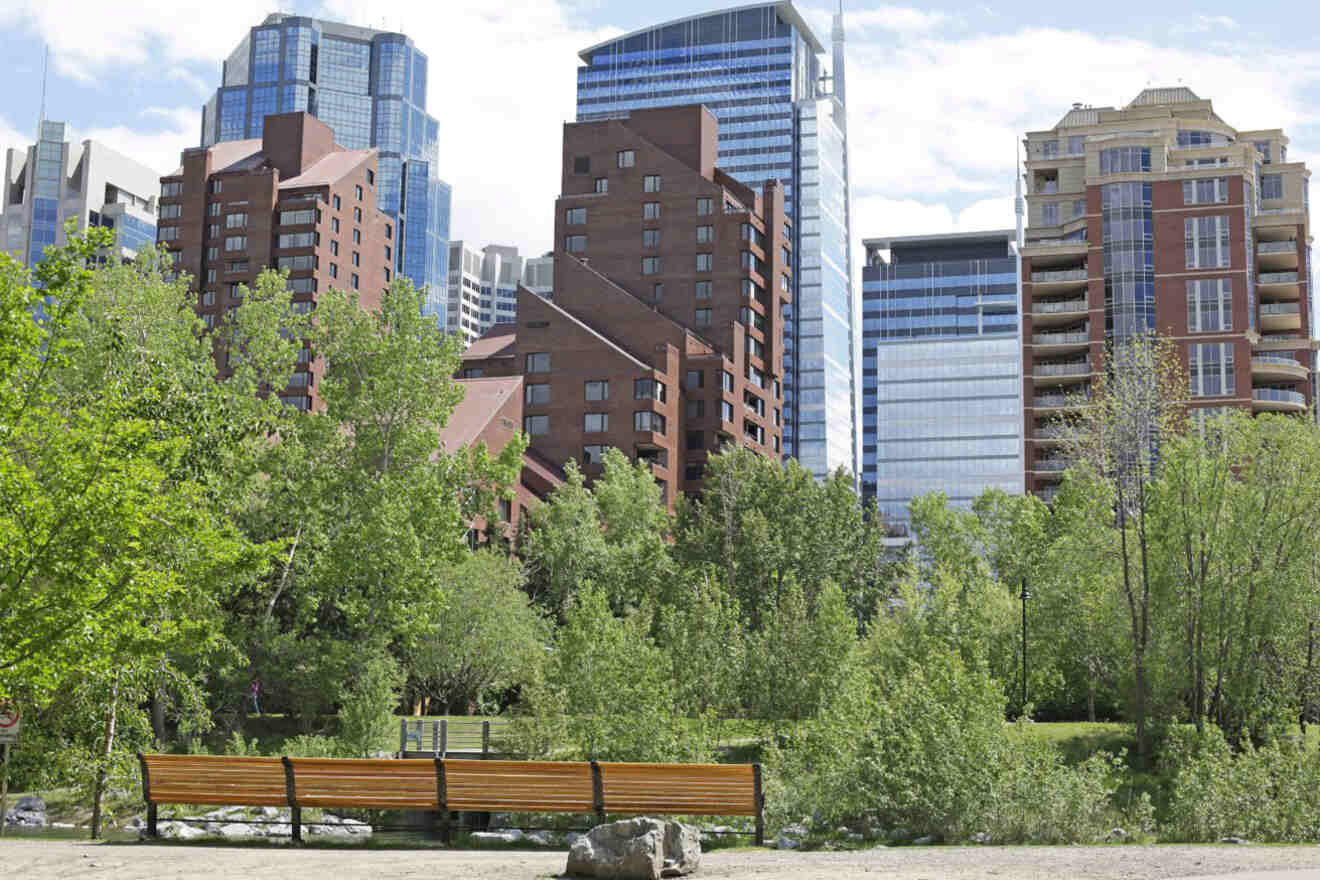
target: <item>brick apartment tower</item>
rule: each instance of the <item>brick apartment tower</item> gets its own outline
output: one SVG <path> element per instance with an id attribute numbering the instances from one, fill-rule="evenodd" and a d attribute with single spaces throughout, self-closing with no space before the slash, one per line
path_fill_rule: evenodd
<path id="1" fill-rule="evenodd" d="M 1312 336 L 1307 167 L 1286 161 L 1288 140 L 1280 129 L 1237 131 L 1218 117 L 1209 102 L 1179 87 L 1146 89 L 1122 110 L 1075 105 L 1052 130 L 1027 133 L 1025 175 L 1028 192 L 1028 226 L 1023 254 L 1023 348 L 1027 489 L 1049 499 L 1069 462 L 1060 456 L 1049 421 L 1077 405 L 1076 392 L 1087 390 L 1102 364 L 1106 342 L 1152 330 L 1175 341 L 1188 372 L 1194 411 L 1233 409 L 1301 413 L 1311 405 L 1316 343 Z"/>
<path id="2" fill-rule="evenodd" d="M 260 272 L 268 267 L 289 271 L 288 286 L 299 309 L 313 309 L 319 292 L 331 288 L 358 291 L 364 307 L 377 306 L 391 279 L 395 243 L 393 221 L 377 209 L 375 149 L 346 150 L 335 144 L 331 127 L 304 112 L 266 116 L 262 139 L 220 142 L 210 147 L 184 150 L 181 168 L 162 178 L 158 240 L 171 250 L 176 268 L 192 276 L 198 292 L 198 313 L 210 328 L 240 305 L 239 285 L 252 285 Z M 304 351 L 292 369 L 289 387 L 279 394 L 284 403 L 306 410 L 314 405 L 316 384 L 325 366 Z M 217 353 L 222 377 L 227 374 L 225 352 Z"/>
<path id="3" fill-rule="evenodd" d="M 602 451 L 611 446 L 650 463 L 671 508 L 678 492 L 700 492 L 707 453 L 731 442 L 778 459 L 782 445 L 783 307 L 790 302 L 791 230 L 785 219 L 783 190 L 776 180 L 766 182 L 763 197 L 715 167 L 718 131 L 715 117 L 701 105 L 633 112 L 628 118 L 565 124 L 561 196 L 556 200 L 554 289 L 551 301 L 520 288 L 516 324 L 498 325 L 467 349 L 463 376 L 523 375 L 524 427 L 534 450 L 556 464 L 575 459 L 589 478 L 599 474 Z"/>

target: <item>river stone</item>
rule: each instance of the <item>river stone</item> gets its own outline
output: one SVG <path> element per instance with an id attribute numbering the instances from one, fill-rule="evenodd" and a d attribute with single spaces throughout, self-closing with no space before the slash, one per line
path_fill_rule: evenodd
<path id="1" fill-rule="evenodd" d="M 776 849 L 798 849 L 809 833 L 804 823 L 786 825 L 781 829 L 776 839 L 775 845 Z"/>
<path id="2" fill-rule="evenodd" d="M 224 824 L 219 828 L 218 833 L 221 837 L 229 839 L 246 838 L 261 836 L 259 832 L 250 824 L 238 822 L 234 822 Z"/>
<path id="3" fill-rule="evenodd" d="M 610 878 L 614 880 L 658 880 L 662 877 L 674 877 L 691 873 L 698 868 L 700 860 L 700 833 L 695 827 L 646 817 L 599 825 L 573 843 L 568 856 L 566 873 L 572 876 Z"/>
<path id="4" fill-rule="evenodd" d="M 524 834 L 518 829 L 499 829 L 494 831 L 475 832 L 470 835 L 470 840 L 477 845 L 501 845 L 517 843 L 524 839 Z"/>

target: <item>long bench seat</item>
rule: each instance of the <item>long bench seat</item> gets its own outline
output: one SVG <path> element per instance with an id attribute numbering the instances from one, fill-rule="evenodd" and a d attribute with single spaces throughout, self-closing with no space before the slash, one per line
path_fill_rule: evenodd
<path id="1" fill-rule="evenodd" d="M 451 811 L 593 814 L 602 822 L 606 814 L 621 815 L 651 814 L 755 817 L 757 845 L 763 844 L 764 830 L 760 764 L 669 764 L 433 759 L 332 759 L 140 754 L 144 798 L 148 809 L 148 836 L 157 836 L 157 805 L 162 804 L 289 806 L 293 840 L 301 840 L 301 808 L 425 809 L 440 813 L 447 839 Z"/>

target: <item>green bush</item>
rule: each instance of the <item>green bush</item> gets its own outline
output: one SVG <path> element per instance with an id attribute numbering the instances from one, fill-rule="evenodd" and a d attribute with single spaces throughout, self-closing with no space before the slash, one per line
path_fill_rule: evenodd
<path id="1" fill-rule="evenodd" d="M 387 654 L 382 653 L 365 659 L 350 684 L 341 691 L 338 740 L 341 750 L 347 757 L 371 757 L 375 752 L 388 749 L 387 735 L 403 682 L 403 676 L 396 661 Z"/>
<path id="2" fill-rule="evenodd" d="M 1203 734 L 1190 727 L 1171 731 L 1165 744 L 1166 771 L 1173 776 L 1164 836 L 1179 841 L 1214 841 L 1230 835 L 1261 842 L 1293 843 L 1320 840 L 1320 755 L 1286 739 L 1256 749 L 1248 743 L 1241 752 L 1234 753 L 1217 727 L 1207 726 Z"/>

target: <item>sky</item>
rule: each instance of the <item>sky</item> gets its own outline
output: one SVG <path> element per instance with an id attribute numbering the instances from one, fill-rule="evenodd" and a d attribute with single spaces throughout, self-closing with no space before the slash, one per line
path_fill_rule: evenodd
<path id="1" fill-rule="evenodd" d="M 1314 163 L 1320 150 L 1320 7 L 1300 2 L 1227 3 L 1202 0 L 1193 8 L 1120 0 L 1073 6 L 1019 0 L 901 5 L 845 0 L 854 274 L 860 276 L 862 238 L 1012 227 L 1015 145 L 1025 131 L 1048 129 L 1075 103 L 1122 107 L 1147 85 L 1183 85 L 1213 102 L 1218 114 L 1237 129 L 1282 128 L 1291 139 L 1290 159 Z M 430 58 L 429 111 L 440 120 L 440 174 L 454 186 L 451 235 L 479 246 L 495 241 L 535 255 L 550 249 L 559 174 L 560 125 L 574 117 L 577 51 L 621 33 L 670 19 L 743 3 L 714 0 L 505 0 L 430 0 L 287 0 L 283 10 L 407 33 Z M 0 148 L 31 144 L 41 110 L 45 46 L 49 51 L 45 117 L 69 122 L 79 138 L 94 137 L 164 173 L 177 166 L 179 151 L 200 141 L 200 108 L 219 83 L 222 58 L 273 8 L 260 0 L 138 0 L 134 4 L 85 0 L 0 0 L 0 46 L 10 71 L 0 107 Z M 829 0 L 798 0 L 797 6 L 827 46 L 831 11 Z"/>

